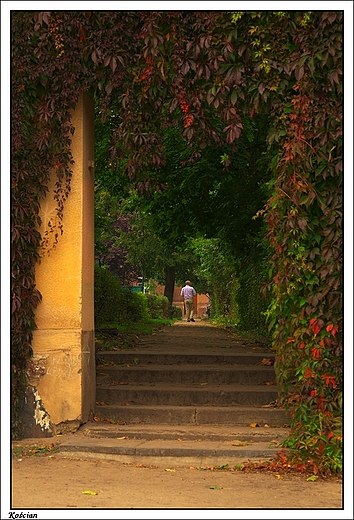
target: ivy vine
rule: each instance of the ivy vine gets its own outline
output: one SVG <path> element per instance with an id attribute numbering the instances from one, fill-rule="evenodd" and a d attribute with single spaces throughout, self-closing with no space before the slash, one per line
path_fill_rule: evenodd
<path id="1" fill-rule="evenodd" d="M 55 195 L 57 214 L 54 241 L 60 240 L 62 218 L 70 188 L 72 157 L 70 148 L 73 131 L 71 116 L 82 90 L 97 98 L 102 121 L 112 108 L 120 117 L 112 133 L 111 151 L 113 160 L 124 160 L 127 175 L 137 178 L 143 172 L 145 186 L 153 181 L 153 174 L 147 182 L 145 173 L 154 171 L 164 160 L 162 129 L 171 126 L 179 129 L 184 138 L 204 145 L 220 138 L 211 125 L 215 113 L 225 122 L 224 141 L 233 147 L 242 132 L 242 116 L 267 112 L 271 119 L 268 137 L 269 150 L 274 154 L 268 204 L 260 213 L 267 224 L 267 238 L 273 250 L 271 280 L 272 302 L 268 310 L 268 320 L 276 353 L 276 369 L 283 402 L 292 409 L 293 438 L 288 441 L 299 456 L 312 461 L 316 469 L 326 465 L 336 470 L 340 467 L 342 372 L 342 158 L 342 12 L 264 11 L 259 12 L 99 11 L 13 11 L 11 20 L 12 74 L 12 169 L 11 173 L 12 221 L 12 379 L 15 411 L 25 384 L 26 362 L 32 356 L 31 344 L 35 321 L 35 310 L 40 298 L 35 282 L 35 267 L 48 237 L 39 234 L 39 208 L 46 193 L 51 172 L 57 175 Z M 19 414 L 14 413 L 14 432 L 21 430 Z"/>

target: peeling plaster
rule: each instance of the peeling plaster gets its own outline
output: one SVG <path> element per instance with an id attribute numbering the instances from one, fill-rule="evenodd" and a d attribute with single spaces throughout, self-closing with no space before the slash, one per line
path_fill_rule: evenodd
<path id="1" fill-rule="evenodd" d="M 48 430 L 50 433 L 52 429 L 51 427 L 50 418 L 47 412 L 44 408 L 40 395 L 37 389 L 33 386 L 34 402 L 35 407 L 34 414 L 34 418 L 36 423 L 40 426 L 42 430 Z"/>
<path id="2" fill-rule="evenodd" d="M 31 385 L 34 386 L 42 376 L 46 375 L 47 367 L 48 356 L 34 356 L 27 361 L 27 373 L 31 382 L 35 384 Z"/>

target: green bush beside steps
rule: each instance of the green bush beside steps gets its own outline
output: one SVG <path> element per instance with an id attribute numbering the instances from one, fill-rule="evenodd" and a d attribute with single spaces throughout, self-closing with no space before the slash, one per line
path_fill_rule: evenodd
<path id="1" fill-rule="evenodd" d="M 94 299 L 95 309 L 94 314 L 95 328 L 101 328 L 120 327 L 156 320 L 171 321 L 169 314 L 169 302 L 167 297 L 154 294 L 147 294 L 140 292 L 128 290 L 130 288 L 123 287 L 117 277 L 111 274 L 107 268 L 95 265 Z M 182 319 L 182 310 L 176 306 L 172 306 L 172 321 L 177 319 Z"/>

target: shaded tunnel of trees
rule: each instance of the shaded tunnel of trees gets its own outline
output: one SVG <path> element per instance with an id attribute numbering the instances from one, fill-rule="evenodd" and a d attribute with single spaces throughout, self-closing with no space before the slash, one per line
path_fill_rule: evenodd
<path id="1" fill-rule="evenodd" d="M 237 318 L 244 326 L 266 325 L 258 321 L 264 317 L 276 355 L 277 380 L 283 401 L 291 408 L 293 435 L 289 444 L 301 458 L 315 460 L 318 467 L 341 468 L 342 364 L 342 225 L 343 11 L 312 11 L 53 11 L 12 11 L 11 18 L 11 109 L 12 327 L 11 350 L 14 432 L 21 430 L 21 421 L 16 412 L 26 383 L 26 364 L 32 353 L 31 344 L 39 295 L 35 285 L 35 268 L 42 239 L 37 230 L 39 210 L 52 169 L 58 174 L 56 198 L 59 222 L 65 211 L 65 200 L 70 196 L 72 112 L 82 91 L 87 91 L 96 101 L 96 109 L 102 125 L 96 124 L 97 162 L 96 210 L 97 254 L 104 254 L 105 229 L 119 225 L 114 214 L 134 215 L 129 224 L 135 232 L 135 250 L 128 236 L 120 235 L 121 246 L 128 251 L 133 265 L 144 266 L 146 274 L 167 281 L 169 272 L 175 271 L 171 279 L 178 282 L 193 270 L 198 291 L 212 291 L 216 313 L 238 312 Z M 266 295 L 264 316 L 262 305 L 251 314 L 263 282 Z"/>

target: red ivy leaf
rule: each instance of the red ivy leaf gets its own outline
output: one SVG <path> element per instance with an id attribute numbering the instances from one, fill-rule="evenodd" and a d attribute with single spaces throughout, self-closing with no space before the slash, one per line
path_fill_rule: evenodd
<path id="1" fill-rule="evenodd" d="M 333 324 L 329 324 L 326 328 L 326 331 L 329 332 L 333 329 Z"/>
<path id="2" fill-rule="evenodd" d="M 310 324 L 313 331 L 316 335 L 320 332 L 321 328 L 319 325 L 319 321 L 316 319 L 312 318 L 310 321 Z"/>
<path id="3" fill-rule="evenodd" d="M 335 336 L 338 331 L 338 326 L 336 326 L 338 325 L 334 326 L 331 332 L 332 336 Z"/>

